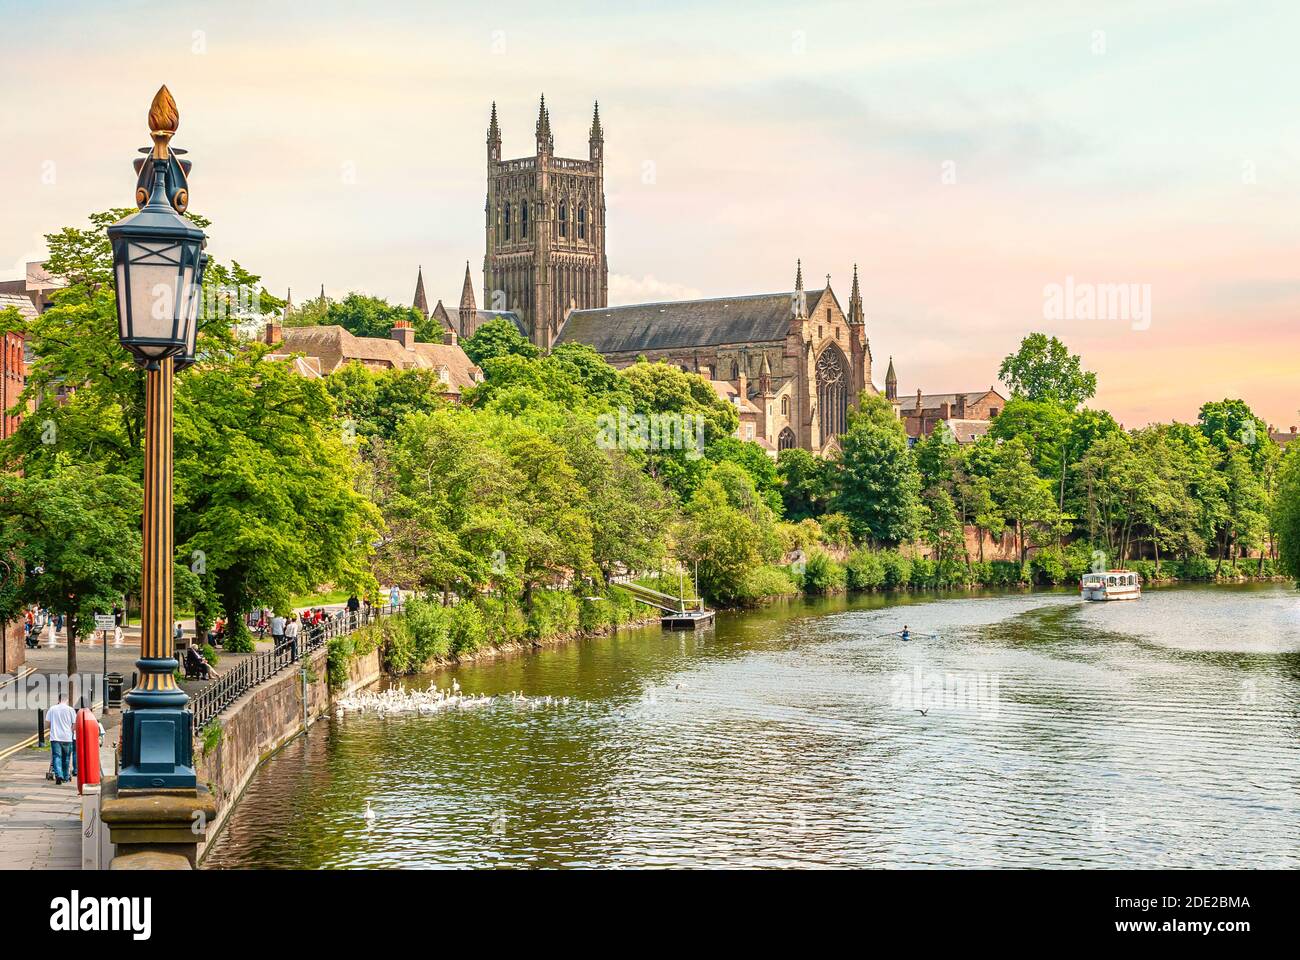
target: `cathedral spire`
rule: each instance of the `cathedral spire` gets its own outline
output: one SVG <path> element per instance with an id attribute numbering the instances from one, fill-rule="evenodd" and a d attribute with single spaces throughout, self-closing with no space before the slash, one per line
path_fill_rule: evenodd
<path id="1" fill-rule="evenodd" d="M 460 304 L 461 309 L 468 308 L 471 310 L 476 310 L 476 302 L 469 261 L 467 261 Z"/>
<path id="2" fill-rule="evenodd" d="M 539 113 L 536 128 L 537 147 L 539 153 L 550 153 L 553 148 L 553 141 L 548 114 L 543 93 L 540 102 Z"/>
<path id="3" fill-rule="evenodd" d="M 291 288 L 287 288 L 285 304 L 282 315 L 286 321 L 293 311 L 292 295 Z"/>
<path id="4" fill-rule="evenodd" d="M 801 260 L 797 260 L 797 267 L 795 289 L 792 298 L 792 313 L 797 320 L 806 318 L 807 303 L 802 274 Z"/>
<path id="5" fill-rule="evenodd" d="M 891 400 L 897 400 L 897 378 L 892 357 L 891 355 L 887 370 L 885 380 L 886 387 L 885 392 L 886 399 Z"/>
<path id="6" fill-rule="evenodd" d="M 600 161 L 603 147 L 603 130 L 599 115 L 599 105 L 597 100 L 594 107 L 592 124 L 589 139 L 590 161 Z"/>
<path id="7" fill-rule="evenodd" d="M 495 100 L 492 103 L 490 121 L 487 136 L 487 142 L 489 161 L 500 160 L 501 144 L 501 134 L 497 116 Z"/>
<path id="8" fill-rule="evenodd" d="M 422 265 L 417 270 L 417 282 L 413 302 L 413 308 L 417 310 L 426 321 L 430 312 L 428 307 L 426 294 L 422 276 Z"/>
<path id="9" fill-rule="evenodd" d="M 460 336 L 467 336 L 473 333 L 473 325 L 476 318 L 477 309 L 469 262 L 467 260 L 464 282 L 459 306 Z"/>
<path id="10" fill-rule="evenodd" d="M 848 322 L 854 324 L 864 323 L 864 314 L 860 290 L 857 264 L 854 264 L 852 285 L 849 304 Z"/>

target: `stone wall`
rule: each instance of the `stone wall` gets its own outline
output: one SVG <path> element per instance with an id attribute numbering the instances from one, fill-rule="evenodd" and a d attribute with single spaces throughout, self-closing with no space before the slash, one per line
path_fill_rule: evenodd
<path id="1" fill-rule="evenodd" d="M 217 718 L 222 730 L 220 742 L 204 757 L 201 735 L 195 741 L 195 765 L 199 783 L 208 785 L 216 801 L 218 813 L 208 832 L 209 843 L 217 837 L 227 816 L 262 762 L 303 731 L 311 723 L 329 710 L 332 697 L 327 684 L 327 647 L 321 646 L 307 660 L 308 680 L 305 685 L 301 669 L 286 670 L 246 694 Z M 332 695 L 342 696 L 377 680 L 381 673 L 379 652 L 374 651 L 349 663 L 349 680 L 344 689 Z M 200 859 L 207 848 L 205 843 L 199 850 Z M 304 688 L 306 695 L 306 708 L 304 712 Z"/>

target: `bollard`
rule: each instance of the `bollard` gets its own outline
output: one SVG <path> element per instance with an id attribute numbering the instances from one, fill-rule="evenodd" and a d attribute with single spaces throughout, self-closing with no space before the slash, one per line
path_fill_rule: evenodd
<path id="1" fill-rule="evenodd" d="M 100 816 L 100 784 L 82 784 L 82 800 L 81 823 L 82 846 L 81 869 L 86 870 L 100 870 L 105 868 L 107 861 L 103 860 L 105 841 L 105 833 Z"/>
<path id="2" fill-rule="evenodd" d="M 37 729 L 38 747 L 44 748 L 45 744 L 44 734 L 45 726 L 45 712 L 44 708 L 37 708 Z"/>

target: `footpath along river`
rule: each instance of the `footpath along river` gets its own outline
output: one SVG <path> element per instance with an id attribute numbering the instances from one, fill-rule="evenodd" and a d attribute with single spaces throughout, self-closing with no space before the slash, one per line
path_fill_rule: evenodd
<path id="1" fill-rule="evenodd" d="M 1153 588 L 1137 603 L 1081 603 L 1074 592 L 871 596 L 793 602 L 750 613 L 720 615 L 715 628 L 698 634 L 668 633 L 656 626 L 400 681 L 416 689 L 458 681 L 467 693 L 557 698 L 547 705 L 501 699 L 485 709 L 399 717 L 351 714 L 322 721 L 270 760 L 255 777 L 204 864 L 207 868 L 815 866 L 921 867 L 1300 868 L 1300 592 L 1282 584 Z M 906 623 L 920 635 L 906 643 L 888 634 Z"/>

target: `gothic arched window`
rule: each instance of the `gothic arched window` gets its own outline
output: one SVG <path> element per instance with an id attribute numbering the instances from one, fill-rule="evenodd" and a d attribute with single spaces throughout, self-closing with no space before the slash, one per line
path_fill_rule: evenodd
<path id="1" fill-rule="evenodd" d="M 580 205 L 577 211 L 577 227 L 579 239 L 585 239 L 585 227 L 586 223 L 585 206 Z"/>
<path id="2" fill-rule="evenodd" d="M 832 343 L 821 354 L 816 363 L 816 384 L 822 431 L 821 441 L 824 443 L 832 437 L 844 432 L 846 424 L 849 390 L 848 365 L 840 348 Z"/>
<path id="3" fill-rule="evenodd" d="M 788 396 L 783 396 L 781 399 L 781 415 L 788 417 L 790 410 L 790 401 Z"/>
<path id="4" fill-rule="evenodd" d="M 796 447 L 796 439 L 792 430 L 788 427 L 782 429 L 778 437 L 778 450 L 786 450 Z"/>
<path id="5" fill-rule="evenodd" d="M 527 239 L 529 227 L 529 211 L 528 202 L 523 202 L 520 208 L 520 231 L 521 239 Z"/>
<path id="6" fill-rule="evenodd" d="M 558 217 L 559 221 L 559 233 L 561 237 L 567 237 L 567 220 L 568 214 L 566 202 L 562 200 L 559 205 Z"/>
<path id="7" fill-rule="evenodd" d="M 508 242 L 511 238 L 511 209 L 508 203 L 504 209 L 503 230 L 504 228 L 504 240 Z"/>

